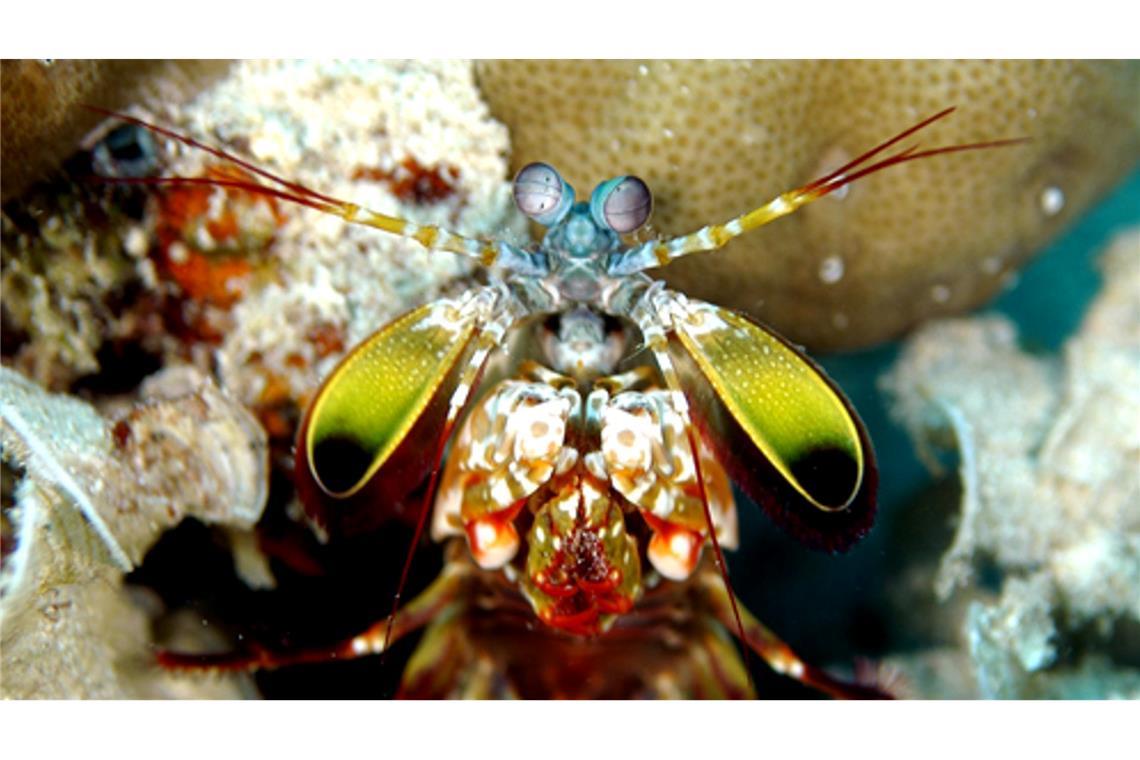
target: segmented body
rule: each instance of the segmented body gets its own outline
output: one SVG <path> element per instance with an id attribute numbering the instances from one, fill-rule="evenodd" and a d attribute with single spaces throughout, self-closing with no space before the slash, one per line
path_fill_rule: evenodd
<path id="1" fill-rule="evenodd" d="M 872 157 L 949 112 L 949 108 L 899 134 L 821 179 L 780 195 L 752 212 L 677 238 L 627 245 L 622 238 L 645 224 L 653 204 L 646 184 L 633 176 L 606 180 L 582 203 L 551 166 L 531 163 L 515 178 L 515 203 L 531 219 L 549 228 L 541 244 L 527 249 L 496 240 L 473 240 L 437 227 L 423 227 L 331 198 L 161 128 L 152 129 L 213 153 L 278 186 L 213 178 L 159 178 L 150 184 L 196 184 L 239 189 L 288 200 L 498 267 L 489 285 L 415 309 L 384 327 L 350 353 L 315 395 L 297 434 L 296 487 L 309 517 L 334 536 L 377 527 L 379 506 L 400 501 L 426 480 L 428 496 L 437 492 L 431 535 L 451 542 L 444 571 L 436 582 L 389 619 L 332 648 L 308 652 L 249 651 L 217 656 L 162 654 L 169 667 L 211 669 L 267 667 L 377 653 L 411 631 L 428 626 L 402 681 L 408 696 L 745 696 L 753 689 L 728 632 L 734 633 L 776 670 L 835 696 L 881 696 L 875 689 L 840 682 L 803 662 L 735 601 L 720 550 L 737 542 L 730 476 L 779 524 L 812 547 L 844 550 L 866 533 L 872 522 L 877 475 L 870 440 L 849 402 L 814 364 L 777 335 L 747 317 L 670 291 L 643 273 L 682 256 L 713 249 L 875 171 L 932 155 L 1006 145 L 1010 140 L 899 152 L 865 167 Z M 484 369 L 514 328 L 544 316 L 536 362 L 514 357 L 519 373 L 479 392 Z M 419 511 L 418 539 L 432 512 L 425 503 Z"/>

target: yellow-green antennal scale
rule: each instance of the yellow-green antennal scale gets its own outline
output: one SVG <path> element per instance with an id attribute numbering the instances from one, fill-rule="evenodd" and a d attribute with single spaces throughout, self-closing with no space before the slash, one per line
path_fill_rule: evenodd
<path id="1" fill-rule="evenodd" d="M 869 159 L 951 112 L 949 108 L 909 128 L 833 172 L 725 222 L 670 239 L 629 246 L 621 238 L 645 225 L 654 204 L 647 184 L 634 176 L 619 176 L 597 185 L 588 202 L 575 202 L 573 189 L 547 164 L 529 164 L 515 178 L 514 195 L 518 209 L 548 230 L 540 244 L 523 248 L 495 239 L 479 240 L 382 214 L 314 191 L 161 128 L 142 125 L 241 165 L 276 187 L 246 181 L 168 177 L 137 180 L 145 184 L 195 184 L 237 188 L 287 200 L 416 241 L 429 249 L 463 254 L 496 269 L 488 286 L 413 310 L 379 330 L 347 356 L 318 391 L 302 423 L 296 452 L 295 485 L 311 518 L 353 530 L 376 526 L 367 517 L 404 499 L 426 480 L 426 499 L 433 495 L 446 443 L 472 397 L 485 362 L 523 316 L 552 315 L 566 330 L 546 356 L 552 370 L 585 385 L 615 373 L 626 355 L 608 350 L 608 322 L 635 323 L 666 389 L 653 396 L 678 423 L 660 447 L 663 475 L 680 477 L 700 500 L 705 524 L 676 531 L 658 558 L 682 581 L 694 564 L 668 560 L 689 557 L 706 534 L 725 582 L 721 622 L 734 623 L 741 638 L 779 670 L 790 652 L 750 635 L 730 589 L 716 531 L 700 449 L 715 450 L 720 481 L 726 470 L 780 525 L 815 547 L 843 551 L 865 534 L 874 516 L 877 475 L 871 443 L 851 404 L 819 369 L 779 336 L 743 315 L 672 292 L 643 273 L 687 254 L 715 250 L 736 237 L 785 216 L 863 176 L 897 164 L 950 152 L 1005 146 L 1018 141 L 1005 140 L 927 149 L 906 148 L 868 165 Z M 635 533 L 624 531 L 627 506 L 614 500 L 616 469 L 607 469 L 589 432 L 530 457 L 561 476 L 551 514 L 534 512 L 527 560 L 512 566 L 512 573 L 555 566 L 567 578 L 528 577 L 536 593 L 549 594 L 549 617 L 570 632 L 597 633 L 637 602 L 640 562 Z M 393 633 L 398 591 L 387 627 L 365 639 L 353 639 L 352 654 L 384 650 Z M 596 598 L 611 594 L 597 606 L 556 608 L 560 600 L 583 591 Z M 529 504 L 509 489 L 499 505 L 507 521 Z M 476 458 L 497 450 L 498 435 L 468 452 Z M 423 502 L 411 546 L 416 546 L 431 509 Z M 679 473 L 675 445 L 688 449 L 691 470 Z M 494 465 L 521 466 L 531 459 L 513 452 Z M 537 419 L 531 443 L 537 446 L 551 426 Z M 412 555 L 409 551 L 398 588 L 405 586 Z M 289 661 L 258 656 L 255 665 Z M 598 513 L 584 520 L 582 504 Z M 801 662 L 787 672 L 807 672 Z M 517 476 L 509 482 L 539 482 Z M 643 439 L 624 429 L 633 443 Z"/>
<path id="2" fill-rule="evenodd" d="M 448 300 L 425 305 L 388 324 L 353 351 L 326 381 L 313 404 L 304 444 L 314 477 L 326 494 L 343 499 L 356 493 L 384 463 L 418 419 L 472 337 L 476 327 L 475 314 Z"/>
<path id="3" fill-rule="evenodd" d="M 811 365 L 779 339 L 756 324 L 728 310 L 706 304 L 685 303 L 673 321 L 676 333 L 715 391 L 756 446 L 797 491 L 816 508 L 835 511 L 847 507 L 858 492 L 864 469 L 864 457 L 857 427 L 841 398 Z M 822 482 L 811 474 L 819 465 L 827 465 L 832 477 Z"/>

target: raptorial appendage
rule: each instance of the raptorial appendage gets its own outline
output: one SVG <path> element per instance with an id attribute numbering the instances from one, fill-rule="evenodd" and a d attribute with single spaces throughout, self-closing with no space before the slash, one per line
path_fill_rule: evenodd
<path id="1" fill-rule="evenodd" d="M 324 650 L 299 653 L 250 652 L 203 658 L 164 652 L 166 666 L 196 669 L 257 668 L 378 653 L 415 629 L 429 627 L 405 674 L 403 693 L 410 696 L 747 696 L 752 683 L 728 637 L 732 633 L 777 671 L 834 696 L 882 696 L 875 688 L 844 684 L 806 664 L 736 602 L 721 549 L 738 543 L 730 477 L 778 524 L 811 547 L 843 551 L 868 532 L 874 515 L 877 472 L 871 442 L 851 403 L 814 363 L 778 335 L 744 315 L 671 292 L 643 272 L 688 254 L 710 251 L 874 172 L 939 155 L 1009 146 L 1019 140 L 1000 140 L 919 150 L 917 145 L 872 159 L 954 110 L 947 109 L 903 131 L 828 174 L 732 219 L 672 239 L 626 244 L 649 218 L 654 200 L 642 179 L 623 175 L 598 184 L 587 201 L 575 202 L 574 190 L 547 164 L 528 164 L 514 180 L 517 209 L 548 230 L 540 243 L 530 247 L 473 238 L 371 211 L 286 180 L 220 150 L 130 117 L 118 117 L 228 161 L 261 180 L 208 177 L 119 178 L 108 181 L 158 186 L 205 185 L 288 201 L 493 266 L 489 285 L 412 310 L 382 328 L 350 352 L 316 392 L 298 430 L 294 481 L 308 516 L 333 536 L 374 529 L 395 504 L 418 500 L 418 520 L 390 617 L 360 635 Z M 396 613 L 415 547 L 430 517 L 432 538 L 450 542 L 444 573 L 430 588 Z M 483 372 L 512 329 L 522 324 L 535 333 L 541 363 L 508 356 L 516 374 L 486 390 L 479 387 Z"/>

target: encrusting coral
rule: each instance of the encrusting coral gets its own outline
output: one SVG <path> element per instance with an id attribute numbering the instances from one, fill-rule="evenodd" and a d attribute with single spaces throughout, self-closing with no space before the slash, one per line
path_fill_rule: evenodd
<path id="1" fill-rule="evenodd" d="M 469 263 L 451 254 L 429 253 L 416 243 L 284 204 L 235 199 L 219 205 L 212 189 L 168 189 L 146 218 L 93 227 L 72 202 L 40 216 L 37 236 L 29 241 L 6 216 L 4 278 L 13 300 L 6 305 L 6 330 L 28 334 L 15 363 L 46 386 L 64 388 L 77 377 L 96 371 L 99 342 L 127 334 L 165 362 L 188 359 L 204 368 L 217 360 L 223 386 L 252 408 L 295 404 L 314 388 L 345 351 L 412 304 L 437 298 L 445 284 L 469 272 Z M 210 144 L 229 149 L 281 175 L 321 191 L 423 223 L 443 224 L 470 235 L 523 236 L 523 218 L 513 211 L 505 157 L 508 150 L 506 129 L 490 118 L 474 86 L 470 63 L 327 63 L 248 61 L 233 66 L 226 78 L 189 100 L 145 101 L 134 113 Z M 233 168 L 200 151 L 155 136 L 161 174 L 199 177 Z M 119 295 L 142 293 L 125 308 Z M 41 232 L 48 226 L 54 233 L 46 243 Z"/>
<path id="2" fill-rule="evenodd" d="M 168 369 L 150 379 L 142 391 L 143 401 L 118 414 L 104 415 L 77 398 L 47 393 L 16 372 L 0 367 L 0 441 L 6 473 L 14 482 L 3 506 L 7 535 L 0 585 L 0 654 L 3 676 L 0 692 L 3 697 L 70 698 L 78 697 L 237 696 L 240 682 L 188 688 L 157 669 L 149 659 L 151 638 L 147 617 L 122 584 L 124 574 L 138 564 L 160 534 L 189 515 L 207 523 L 249 531 L 265 506 L 268 468 L 265 432 L 249 413 L 196 371 L 186 367 Z"/>
<path id="3" fill-rule="evenodd" d="M 960 592 L 972 597 L 960 622 L 965 643 L 958 659 L 968 660 L 979 695 L 990 697 L 1140 696 L 1140 673 L 1103 655 L 1116 630 L 1140 624 L 1140 228 L 1121 233 L 1101 260 L 1105 285 L 1060 357 L 1034 357 L 1018 349 L 1016 329 L 1003 317 L 991 316 L 934 323 L 919 330 L 907 343 L 895 369 L 883 380 L 899 418 L 923 450 L 933 444 L 956 447 L 963 493 L 958 529 L 935 577 L 936 597 L 943 601 Z M 1001 577 L 997 598 L 978 587 L 977 568 L 987 562 Z M 1101 655 L 1086 655 L 1084 641 L 1094 641 Z"/>
<path id="4" fill-rule="evenodd" d="M 926 116 L 955 105 L 958 112 L 912 142 L 926 146 L 1028 136 L 1029 143 L 1003 150 L 924 161 L 857 182 L 843 197 L 825 199 L 770 227 L 730 243 L 724 251 L 682 259 L 659 272 L 662 278 L 685 293 L 754 314 L 796 341 L 817 350 L 858 347 L 891 338 L 927 318 L 957 313 L 990 299 L 1042 244 L 1129 170 L 1140 157 L 1140 66 L 1135 62 L 1073 61 L 480 61 L 479 82 L 495 116 L 511 127 L 513 168 L 540 160 L 554 165 L 582 195 L 614 174 L 633 173 L 646 180 L 655 195 L 654 230 L 675 235 L 728 219 L 822 175 Z"/>

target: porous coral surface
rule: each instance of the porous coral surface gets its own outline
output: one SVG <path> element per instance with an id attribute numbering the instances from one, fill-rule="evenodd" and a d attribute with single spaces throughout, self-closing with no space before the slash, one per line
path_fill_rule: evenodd
<path id="1" fill-rule="evenodd" d="M 654 231 L 677 235 L 729 219 L 823 175 L 925 117 L 954 105 L 956 113 L 904 144 L 941 145 L 1016 137 L 1031 138 L 1018 147 L 922 161 L 855 182 L 842 197 L 830 197 L 729 244 L 725 250 L 682 259 L 659 272 L 664 280 L 690 294 L 751 313 L 814 350 L 858 347 L 894 337 L 925 319 L 959 312 L 990 299 L 1040 246 L 1131 168 L 1140 156 L 1140 66 L 1133 62 L 1055 61 L 537 61 L 481 61 L 478 80 L 495 114 L 511 128 L 515 169 L 531 161 L 551 162 L 584 197 L 600 181 L 623 172 L 642 176 L 655 194 Z"/>

